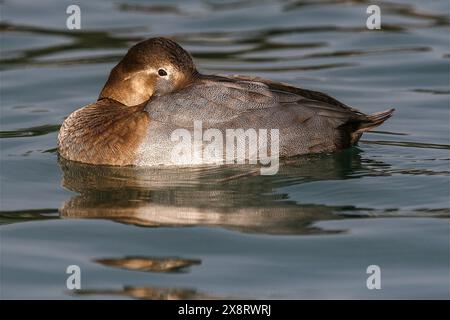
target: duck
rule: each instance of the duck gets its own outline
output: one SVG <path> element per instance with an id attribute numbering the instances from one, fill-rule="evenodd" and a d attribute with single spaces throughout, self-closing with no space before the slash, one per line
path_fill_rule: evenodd
<path id="1" fill-rule="evenodd" d="M 278 157 L 284 158 L 317 153 L 333 153 L 356 145 L 363 133 L 377 127 L 391 117 L 395 108 L 368 115 L 335 99 L 322 92 L 305 89 L 259 77 L 238 75 L 215 75 L 203 74 L 198 71 L 190 54 L 174 41 L 163 36 L 145 40 L 132 46 L 111 72 L 96 101 L 75 111 L 64 120 L 58 135 L 58 155 L 68 160 L 95 165 L 128 166 L 156 166 L 173 164 L 173 150 L 175 143 L 171 137 L 173 131 L 182 128 L 192 133 L 195 121 L 201 121 L 202 129 L 213 128 L 221 132 L 231 129 L 276 129 L 279 137 Z M 188 159 L 184 165 L 191 164 Z"/>

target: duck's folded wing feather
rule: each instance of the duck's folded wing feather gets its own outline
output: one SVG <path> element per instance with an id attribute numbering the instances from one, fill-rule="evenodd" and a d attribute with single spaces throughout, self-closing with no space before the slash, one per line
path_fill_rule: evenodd
<path id="1" fill-rule="evenodd" d="M 365 115 L 320 92 L 305 90 L 258 78 L 236 77 L 205 76 L 184 89 L 166 96 L 156 97 L 149 102 L 146 109 L 152 120 L 184 127 L 193 127 L 193 121 L 201 121 L 206 127 L 222 126 L 226 124 L 233 124 L 231 128 L 243 120 L 247 122 L 252 118 L 259 124 L 275 122 L 278 127 L 284 127 L 294 120 L 300 123 L 306 119 L 315 116 L 334 123 L 333 127 L 340 125 L 352 118 L 357 118 Z"/>

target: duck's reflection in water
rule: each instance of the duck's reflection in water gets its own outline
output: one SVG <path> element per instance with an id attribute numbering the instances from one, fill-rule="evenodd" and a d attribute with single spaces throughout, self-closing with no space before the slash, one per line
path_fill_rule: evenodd
<path id="1" fill-rule="evenodd" d="M 146 286 L 125 286 L 120 289 L 90 289 L 76 290 L 75 294 L 79 295 L 112 296 L 122 296 L 138 299 L 161 300 L 207 299 L 220 299 L 218 297 L 203 293 L 191 288 L 165 288 Z M 201 264 L 201 260 L 193 259 L 188 259 L 176 257 L 125 257 L 121 258 L 108 258 L 96 259 L 95 262 L 105 266 L 133 271 L 138 271 L 164 273 L 171 273 L 188 272 L 189 267 Z M 224 297 L 220 297 L 222 300 Z"/>
<path id="2" fill-rule="evenodd" d="M 80 296 L 86 295 L 103 296 L 113 296 L 128 297 L 136 299 L 161 300 L 199 300 L 206 299 L 210 300 L 215 299 L 229 299 L 232 297 L 220 297 L 201 292 L 192 288 L 170 288 L 147 286 L 123 286 L 123 288 L 117 289 L 84 289 L 76 290 L 70 293 Z M 177 257 L 148 257 L 139 256 L 135 257 L 109 258 L 97 259 L 94 261 L 104 266 L 134 271 L 152 272 L 161 273 L 173 273 L 188 272 L 191 266 L 196 266 L 201 264 L 201 260 L 195 259 L 189 259 Z"/>
<path id="3" fill-rule="evenodd" d="M 136 271 L 170 273 L 175 273 L 186 272 L 188 267 L 201 264 L 201 260 L 195 259 L 187 259 L 176 257 L 143 257 L 135 256 L 137 257 L 109 258 L 96 259 L 95 262 L 105 266 L 129 270 Z"/>
<path id="4" fill-rule="evenodd" d="M 275 191 L 279 188 L 308 181 L 327 179 L 343 179 L 366 175 L 378 174 L 373 165 L 362 162 L 358 149 L 352 149 L 330 156 L 312 156 L 289 160 L 281 164 L 278 174 L 273 176 L 260 176 L 254 167 L 244 166 L 189 168 L 151 168 L 91 166 L 67 161 L 59 159 L 63 174 L 62 186 L 79 194 L 64 202 L 59 212 L 62 218 L 107 219 L 123 223 L 149 227 L 170 226 L 218 226 L 239 231 L 270 234 L 302 234 L 340 232 L 337 230 L 322 230 L 311 226 L 316 221 L 342 218 L 343 208 L 320 205 L 300 205 L 287 199 L 287 195 Z M 344 208 L 348 211 L 353 208 Z M 354 216 L 358 215 L 356 210 Z"/>
<path id="5" fill-rule="evenodd" d="M 228 297 L 220 297 L 197 291 L 196 289 L 186 288 L 165 288 L 145 286 L 125 286 L 121 289 L 85 289 L 75 290 L 72 294 L 83 296 L 83 295 L 106 296 L 114 296 L 127 297 L 135 299 L 158 300 L 217 300 L 232 299 Z"/>

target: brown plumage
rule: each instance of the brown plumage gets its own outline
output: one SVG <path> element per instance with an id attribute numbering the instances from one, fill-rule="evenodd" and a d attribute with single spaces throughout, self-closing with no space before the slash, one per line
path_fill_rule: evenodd
<path id="1" fill-rule="evenodd" d="M 107 99 L 103 99 L 95 103 L 87 106 L 71 114 L 64 122 L 61 128 L 59 138 L 59 153 L 64 157 L 70 160 L 93 164 L 124 165 L 132 165 L 136 157 L 135 151 L 139 146 L 145 137 L 150 119 L 147 113 L 143 111 L 145 105 L 131 106 L 125 106 L 115 101 Z"/>
<path id="2" fill-rule="evenodd" d="M 224 133 L 226 129 L 278 129 L 280 136 L 280 157 L 286 157 L 309 153 L 332 152 L 349 147 L 357 143 L 363 133 L 377 127 L 393 115 L 394 108 L 368 116 L 323 93 L 294 87 L 290 85 L 256 77 L 203 75 L 198 72 L 189 54 L 173 41 L 165 38 L 152 38 L 135 45 L 113 69 L 101 93 L 97 102 L 74 112 L 63 123 L 58 139 L 59 154 L 64 158 L 85 163 L 119 165 L 154 165 L 170 163 L 170 153 L 174 146 L 169 136 L 174 130 L 182 128 L 192 131 L 194 121 L 202 121 L 203 129 L 215 128 Z"/>

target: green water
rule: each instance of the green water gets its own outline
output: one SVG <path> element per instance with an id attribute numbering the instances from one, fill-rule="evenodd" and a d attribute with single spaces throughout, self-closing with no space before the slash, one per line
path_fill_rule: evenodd
<path id="1" fill-rule="evenodd" d="M 450 228 L 450 156 L 449 1 L 381 1 L 382 31 L 366 30 L 366 9 L 371 1 L 166 1 L 162 2 L 116 1 L 80 1 L 82 24 L 81 31 L 66 30 L 66 3 L 59 1 L 3 1 L 1 5 L 1 129 L 0 298 L 48 298 L 73 299 L 128 298 L 170 299 L 185 298 L 449 298 Z M 111 68 L 134 42 L 156 35 L 171 36 L 190 52 L 203 73 L 250 74 L 328 93 L 368 114 L 395 106 L 396 115 L 372 133 L 365 134 L 358 147 L 332 155 L 306 156 L 283 163 L 277 176 L 253 175 L 247 167 L 228 167 L 179 169 L 99 168 L 57 160 L 56 136 L 63 119 L 80 106 L 94 102 Z M 66 288 L 66 267 L 77 264 L 82 271 L 81 290 L 73 293 Z M 378 265 L 381 269 L 381 290 L 367 290 L 367 266 Z"/>

